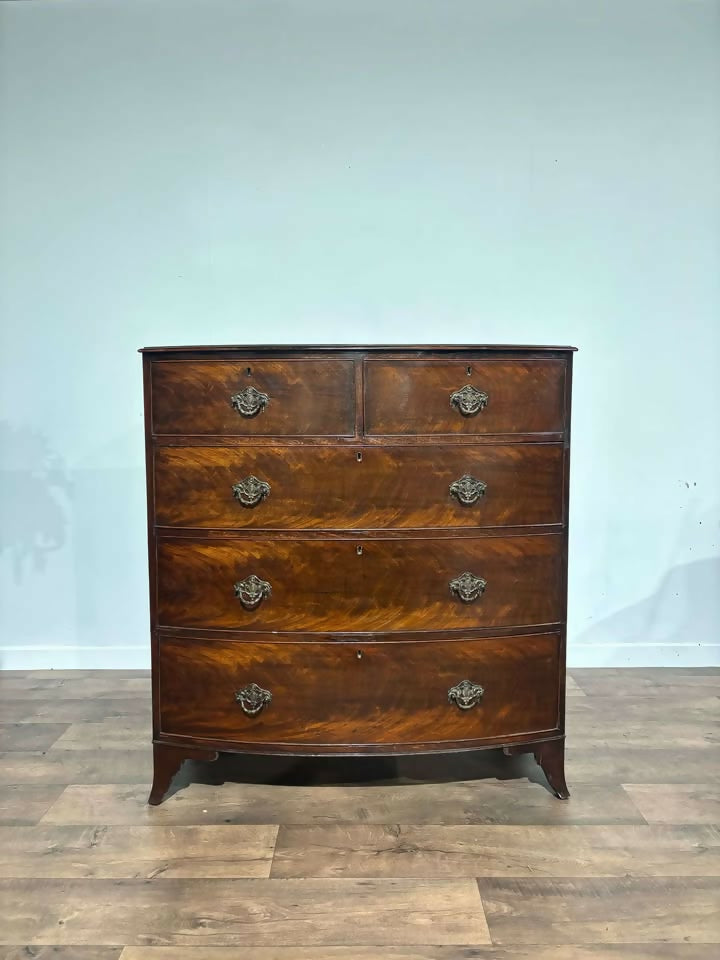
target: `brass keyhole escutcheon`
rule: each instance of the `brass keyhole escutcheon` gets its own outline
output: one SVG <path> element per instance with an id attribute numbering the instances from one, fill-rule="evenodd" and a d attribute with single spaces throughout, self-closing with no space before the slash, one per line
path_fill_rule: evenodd
<path id="1" fill-rule="evenodd" d="M 363 546 L 361 545 L 357 545 L 356 548 L 356 554 L 359 556 L 363 554 Z"/>
<path id="2" fill-rule="evenodd" d="M 362 659 L 363 654 L 361 650 L 357 650 L 356 655 L 356 656 L 358 660 Z"/>
<path id="3" fill-rule="evenodd" d="M 356 458 L 358 462 L 362 462 L 363 458 L 363 453 L 359 450 L 356 454 Z"/>

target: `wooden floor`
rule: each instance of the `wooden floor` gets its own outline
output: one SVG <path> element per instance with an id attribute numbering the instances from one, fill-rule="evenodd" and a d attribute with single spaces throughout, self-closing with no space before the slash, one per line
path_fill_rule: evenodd
<path id="1" fill-rule="evenodd" d="M 151 773 L 149 677 L 136 671 L 0 673 L 0 960 L 35 957 L 61 960 L 447 960 L 470 957 L 491 960 L 655 960 L 720 958 L 720 670 L 601 670 L 573 671 L 569 689 L 567 778 L 573 796 L 567 803 L 553 798 L 530 756 L 507 758 L 497 751 L 415 759 L 319 760 L 224 757 L 215 765 L 185 764 L 166 803 L 153 809 L 145 804 Z"/>

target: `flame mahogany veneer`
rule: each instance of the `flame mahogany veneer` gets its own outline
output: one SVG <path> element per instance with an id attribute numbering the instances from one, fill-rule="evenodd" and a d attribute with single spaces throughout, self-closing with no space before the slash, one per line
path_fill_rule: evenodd
<path id="1" fill-rule="evenodd" d="M 564 724 L 571 347 L 447 346 L 241 346 L 237 347 L 160 347 L 143 349 L 147 472 L 153 693 L 154 778 L 149 803 L 160 803 L 185 758 L 214 759 L 219 751 L 298 754 L 388 754 L 504 747 L 506 753 L 533 751 L 557 797 L 568 797 L 564 774 Z"/>

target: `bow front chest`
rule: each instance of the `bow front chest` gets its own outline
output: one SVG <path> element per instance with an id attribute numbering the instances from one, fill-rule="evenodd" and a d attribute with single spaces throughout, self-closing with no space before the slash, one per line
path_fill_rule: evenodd
<path id="1" fill-rule="evenodd" d="M 568 484 L 572 347 L 445 346 L 440 347 L 151 347 L 143 351 L 147 458 L 153 693 L 154 780 L 149 803 L 160 803 L 184 758 L 214 759 L 219 751 L 298 754 L 389 754 L 504 747 L 506 752 L 533 751 L 557 797 L 568 796 L 563 772 Z"/>

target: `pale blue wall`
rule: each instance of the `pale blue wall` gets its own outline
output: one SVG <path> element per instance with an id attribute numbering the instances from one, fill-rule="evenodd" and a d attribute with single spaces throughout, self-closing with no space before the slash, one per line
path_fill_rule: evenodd
<path id="1" fill-rule="evenodd" d="M 338 0 L 37 0 L 2 4 L 2 343 L 0 451 L 0 660 L 5 667 L 146 665 L 148 659 L 140 345 L 152 343 L 337 341 L 577 343 L 570 597 L 571 663 L 705 664 L 720 656 L 720 394 L 720 4 L 698 0 L 620 0 L 613 2 Z"/>

